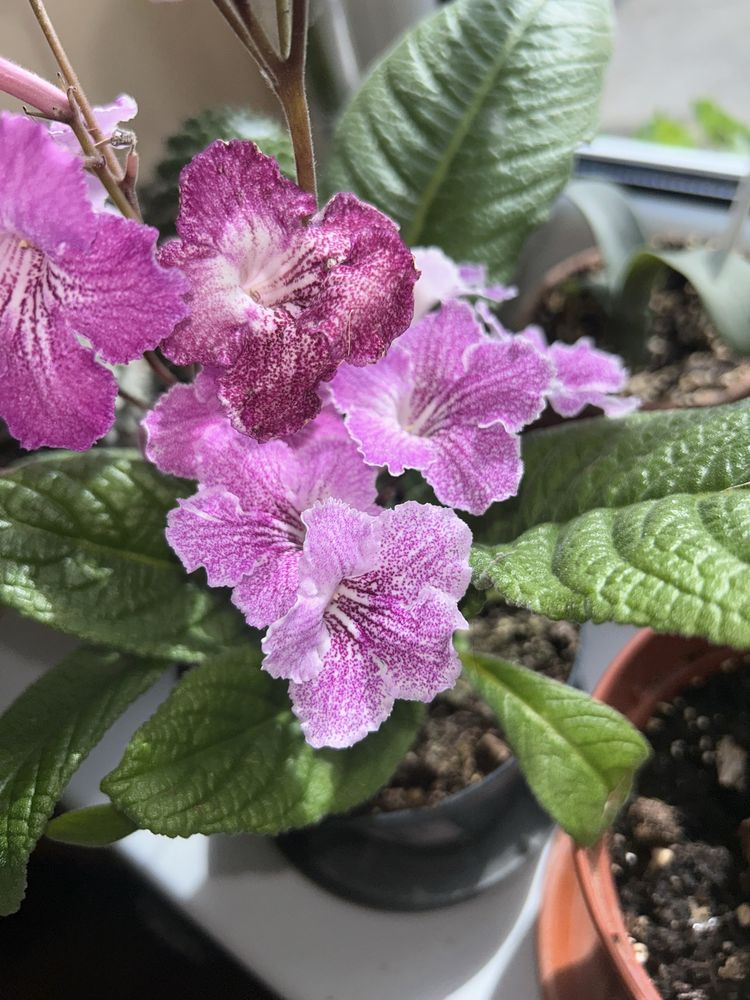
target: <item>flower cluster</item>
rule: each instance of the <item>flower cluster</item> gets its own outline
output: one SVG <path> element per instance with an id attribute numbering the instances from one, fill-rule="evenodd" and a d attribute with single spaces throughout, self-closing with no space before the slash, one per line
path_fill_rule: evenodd
<path id="1" fill-rule="evenodd" d="M 538 329 L 508 333 L 492 311 L 514 291 L 488 283 L 483 267 L 456 264 L 435 247 L 408 251 L 391 219 L 349 194 L 337 194 L 322 210 L 250 142 L 215 142 L 182 171 L 178 237 L 156 252 L 156 231 L 108 213 L 101 193 L 92 189 L 66 126 L 47 127 L 18 116 L 0 115 L 0 414 L 24 446 L 88 447 L 111 427 L 117 384 L 106 364 L 124 363 L 157 346 L 177 365 L 201 366 L 195 381 L 173 386 L 145 418 L 146 455 L 161 470 L 197 481 L 197 490 L 168 515 L 167 538 L 189 572 L 204 567 L 210 586 L 231 588 L 233 601 L 253 628 L 269 628 L 263 643 L 266 671 L 289 682 L 292 705 L 312 746 L 347 747 L 380 726 L 398 697 L 427 701 L 453 684 L 461 667 L 453 648 L 453 632 L 467 626 L 457 606 L 469 582 L 470 530 L 451 508 L 477 515 L 517 492 L 522 474 L 520 434 L 549 405 L 566 417 L 592 405 L 614 415 L 635 405 L 616 396 L 626 377 L 619 360 L 584 342 L 548 345 Z M 390 510 L 378 505 L 377 477 L 383 468 L 393 476 L 418 469 L 444 507 L 407 501 Z M 136 112 L 133 101 L 124 98 L 96 112 L 105 131 Z"/>
<path id="2" fill-rule="evenodd" d="M 549 346 L 534 328 L 513 336 L 500 325 L 490 307 L 514 295 L 513 289 L 488 285 L 483 268 L 456 265 L 435 247 L 415 250 L 418 273 L 390 221 L 350 196 L 338 196 L 321 213 L 252 146 L 238 142 L 212 146 L 183 173 L 179 239 L 161 250 L 162 263 L 183 269 L 190 281 L 190 312 L 165 344 L 167 355 L 182 363 L 201 362 L 203 369 L 193 384 L 173 387 L 146 418 L 147 454 L 162 470 L 197 479 L 198 490 L 169 515 L 167 537 L 189 572 L 203 566 L 211 586 L 227 586 L 250 626 L 269 627 L 263 645 L 267 672 L 289 681 L 292 703 L 309 743 L 345 747 L 377 728 L 390 713 L 395 697 L 428 701 L 453 684 L 460 668 L 451 642 L 454 631 L 466 625 L 456 606 L 468 583 L 470 532 L 450 507 L 476 514 L 517 492 L 522 472 L 519 435 L 549 404 L 566 416 L 592 404 L 613 413 L 634 404 L 610 395 L 623 387 L 625 374 L 618 360 L 586 344 Z M 396 477 L 408 468 L 419 470 L 445 507 L 408 502 L 390 510 L 377 506 L 376 475 L 382 467 Z"/>

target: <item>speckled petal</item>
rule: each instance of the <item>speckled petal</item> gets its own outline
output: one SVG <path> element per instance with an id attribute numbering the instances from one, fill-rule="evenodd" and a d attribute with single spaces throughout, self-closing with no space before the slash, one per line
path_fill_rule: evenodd
<path id="1" fill-rule="evenodd" d="M 166 537 L 189 573 L 203 566 L 206 570 L 209 587 L 236 586 L 246 574 L 252 572 L 258 560 L 258 539 L 266 525 L 258 523 L 258 518 L 243 511 L 237 497 L 221 487 L 207 487 L 193 496 L 179 501 L 179 506 L 169 513 Z"/>
<path id="2" fill-rule="evenodd" d="M 247 342 L 234 364 L 223 371 L 218 381 L 219 397 L 236 429 L 262 442 L 291 435 L 317 416 L 321 407 L 318 387 L 321 381 L 331 379 L 337 363 L 330 353 L 327 340 L 317 331 L 302 331 L 285 313 L 276 317 L 276 327 L 270 334 Z"/>
<path id="3" fill-rule="evenodd" d="M 380 570 L 384 592 L 400 596 L 405 601 L 415 600 L 423 587 L 432 587 L 456 599 L 461 598 L 465 592 L 471 577 L 468 561 L 472 538 L 469 528 L 453 511 L 433 505 L 409 501 L 381 514 Z"/>
<path id="4" fill-rule="evenodd" d="M 200 464 L 205 448 L 221 451 L 230 446 L 231 440 L 242 437 L 231 426 L 216 395 L 214 380 L 207 372 L 201 372 L 194 383 L 176 385 L 163 395 L 143 421 L 147 436 L 146 455 L 161 471 L 188 478 L 198 478 Z"/>
<path id="5" fill-rule="evenodd" d="M 411 356 L 396 343 L 384 359 L 376 365 L 361 368 L 345 365 L 341 367 L 331 385 L 332 396 L 342 412 L 347 413 L 346 426 L 351 436 L 358 444 L 366 462 L 378 466 L 386 466 L 392 475 L 401 475 L 406 468 L 421 468 L 431 460 L 433 451 L 430 441 L 409 432 L 402 423 L 412 383 Z"/>
<path id="6" fill-rule="evenodd" d="M 555 366 L 556 374 L 549 400 L 550 404 L 563 417 L 574 417 L 588 405 L 599 407 L 609 416 L 623 415 L 637 408 L 640 402 L 635 397 L 616 397 L 610 394 L 619 392 L 625 387 L 629 373 L 618 356 L 597 349 L 589 338 L 583 337 L 571 345 L 555 342 L 549 348 L 549 356 Z"/>
<path id="7" fill-rule="evenodd" d="M 390 715 L 395 701 L 388 680 L 379 667 L 357 641 L 345 629 L 337 629 L 331 637 L 329 649 L 325 655 L 321 669 L 314 678 L 304 683 L 290 683 L 290 692 L 293 711 L 299 719 L 306 741 L 315 748 L 327 747 L 342 748 L 351 746 L 379 727 Z"/>
<path id="8" fill-rule="evenodd" d="M 492 503 L 507 499 L 517 493 L 523 470 L 520 454 L 520 441 L 518 436 L 508 433 L 499 423 L 487 428 L 457 425 L 436 435 L 433 440 L 436 451 L 435 459 L 423 473 L 441 503 L 477 515 L 484 513 Z"/>
<path id="9" fill-rule="evenodd" d="M 69 290 L 66 314 L 76 332 L 86 337 L 105 361 L 112 363 L 125 363 L 155 347 L 185 315 L 186 308 L 183 299 L 187 284 L 181 273 L 160 267 L 155 260 L 157 230 L 132 221 L 106 214 L 99 215 L 96 237 L 87 253 L 68 252 L 61 261 L 69 275 L 75 275 L 75 287 Z"/>
<path id="10" fill-rule="evenodd" d="M 345 258 L 330 269 L 315 301 L 300 319 L 301 329 L 321 331 L 325 334 L 332 356 L 339 362 L 346 359 L 356 366 L 372 363 L 384 355 L 395 338 L 405 331 L 412 321 L 414 306 L 414 285 L 418 277 L 411 252 L 402 241 L 394 224 L 387 216 L 347 192 L 335 196 L 312 223 L 322 231 L 331 230 L 348 241 L 349 247 Z"/>

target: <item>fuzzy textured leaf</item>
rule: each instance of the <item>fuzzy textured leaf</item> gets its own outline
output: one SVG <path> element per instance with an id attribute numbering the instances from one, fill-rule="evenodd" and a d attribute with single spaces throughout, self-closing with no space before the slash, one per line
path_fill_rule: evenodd
<path id="1" fill-rule="evenodd" d="M 0 718 L 0 915 L 16 912 L 25 892 L 27 861 L 69 779 L 109 727 L 133 700 L 155 683 L 167 666 L 165 661 L 144 660 L 110 651 L 83 648 L 72 654 L 28 688 Z"/>
<path id="2" fill-rule="evenodd" d="M 525 476 L 517 499 L 498 507 L 477 525 L 476 535 L 484 544 L 476 545 L 472 557 L 475 585 L 494 588 L 506 599 L 554 618 L 629 623 L 686 635 L 701 635 L 715 642 L 750 647 L 750 493 L 745 488 L 750 480 L 750 401 L 726 406 L 695 410 L 637 414 L 618 420 L 589 420 L 529 434 L 524 443 Z"/>
<path id="3" fill-rule="evenodd" d="M 229 604 L 224 592 L 212 591 L 187 576 L 165 541 L 166 514 L 192 487 L 158 472 L 133 452 L 98 449 L 82 454 L 56 454 L 30 460 L 0 478 L 0 602 L 36 620 L 88 640 L 131 652 L 196 662 L 221 645 L 237 640 L 247 629 L 241 616 Z"/>
<path id="4" fill-rule="evenodd" d="M 371 73 L 336 128 L 328 175 L 323 182 L 327 192 L 349 189 L 391 215 L 402 227 L 404 238 L 411 245 L 437 244 L 455 259 L 488 263 L 495 277 L 507 278 L 513 270 L 523 239 L 544 217 L 569 175 L 575 147 L 594 132 L 603 73 L 611 47 L 611 17 L 609 0 L 456 0 L 416 27 Z"/>
<path id="5" fill-rule="evenodd" d="M 546 523 L 531 528 L 510 544 L 475 550 L 471 558 L 477 584 L 491 586 L 507 600 L 557 619 L 615 621 L 688 636 L 700 635 L 716 643 L 742 648 L 750 648 L 750 492 L 742 488 L 722 493 L 668 496 L 615 509 L 594 509 L 563 524 Z"/>
<path id="6" fill-rule="evenodd" d="M 260 669 L 260 654 L 249 645 L 245 650 L 226 653 L 188 673 L 175 691 L 133 737 L 120 764 L 101 784 L 115 806 L 141 827 L 169 836 L 248 832 L 271 834 L 314 823 L 329 813 L 344 812 L 369 797 L 387 781 L 415 737 L 423 706 L 405 702 L 398 702 L 390 719 L 375 733 L 348 750 L 314 750 L 306 743 L 291 711 L 285 683 L 273 679 Z"/>
<path id="7" fill-rule="evenodd" d="M 637 730 L 618 712 L 583 693 L 528 669 L 486 655 L 462 654 L 465 672 L 497 715 L 531 788 L 541 804 L 576 841 L 583 844 L 592 844 L 609 825 L 628 796 L 636 770 L 649 756 L 648 744 Z"/>
<path id="8" fill-rule="evenodd" d="M 476 526 L 481 541 L 506 542 L 514 540 L 524 529 L 549 521 L 563 523 L 594 508 L 616 508 L 681 493 L 693 494 L 717 492 L 750 482 L 750 400 L 733 404 L 702 409 L 636 413 L 620 419 L 595 418 L 533 432 L 523 437 L 524 476 L 517 497 L 493 508 Z"/>

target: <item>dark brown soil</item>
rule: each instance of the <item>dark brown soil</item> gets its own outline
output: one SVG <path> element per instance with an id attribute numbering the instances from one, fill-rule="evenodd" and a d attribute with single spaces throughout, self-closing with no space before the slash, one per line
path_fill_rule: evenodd
<path id="1" fill-rule="evenodd" d="M 728 669 L 660 708 L 645 727 L 655 755 L 638 777 L 636 796 L 617 824 L 613 839 L 613 867 L 628 929 L 637 953 L 665 1000 L 749 1000 L 750 984 L 750 655 L 730 661 Z"/>
<path id="2" fill-rule="evenodd" d="M 404 759 L 388 785 L 379 792 L 368 807 L 370 812 L 392 811 L 403 808 L 432 806 L 451 794 L 480 781 L 510 757 L 512 752 L 504 740 L 494 713 L 466 681 L 460 680 L 454 689 L 439 696 L 428 706 L 426 718 L 416 742 Z M 566 680 L 572 668 L 578 646 L 578 626 L 569 622 L 555 622 L 522 609 L 499 606 L 485 611 L 471 622 L 472 644 L 476 650 L 493 653 L 561 680 Z"/>
<path id="3" fill-rule="evenodd" d="M 653 293 L 650 303 L 652 322 L 645 363 L 632 373 L 627 392 L 638 396 L 646 407 L 687 407 L 713 405 L 736 400 L 750 394 L 750 359 L 737 357 L 718 337 L 693 287 L 677 274 L 671 276 L 665 287 Z M 587 284 L 598 267 L 590 262 L 544 293 L 533 320 L 543 328 L 549 338 L 572 342 L 582 336 L 590 336 L 601 346 L 612 349 L 607 337 L 608 321 L 605 310 Z"/>

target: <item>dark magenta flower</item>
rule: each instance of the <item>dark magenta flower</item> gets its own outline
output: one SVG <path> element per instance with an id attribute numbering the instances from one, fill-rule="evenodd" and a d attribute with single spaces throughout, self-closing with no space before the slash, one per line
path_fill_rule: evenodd
<path id="1" fill-rule="evenodd" d="M 418 272 L 391 219 L 349 194 L 338 194 L 317 214 L 314 199 L 281 175 L 277 163 L 246 141 L 218 142 L 197 156 L 182 172 L 178 239 L 162 247 L 161 262 L 180 269 L 188 276 L 190 313 L 163 346 L 166 355 L 179 364 L 199 363 L 215 368 L 218 396 L 236 429 L 261 441 L 292 434 L 319 412 L 319 384 L 332 378 L 342 360 L 358 366 L 376 362 L 410 323 L 413 313 L 413 288 Z"/>
<path id="2" fill-rule="evenodd" d="M 0 114 L 0 415 L 25 449 L 47 446 L 85 450 L 112 426 L 117 385 L 112 372 L 98 362 L 126 363 L 157 345 L 186 313 L 182 298 L 186 283 L 180 274 L 159 267 L 154 257 L 157 230 L 105 213 L 95 213 L 88 200 L 86 177 L 81 159 L 57 144 L 44 126 L 25 117 Z"/>

